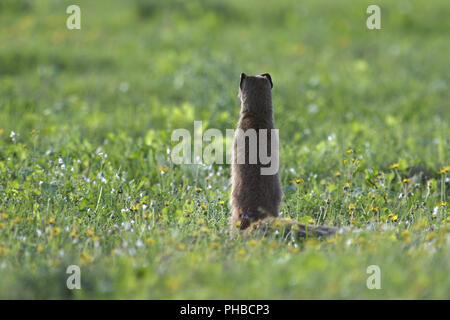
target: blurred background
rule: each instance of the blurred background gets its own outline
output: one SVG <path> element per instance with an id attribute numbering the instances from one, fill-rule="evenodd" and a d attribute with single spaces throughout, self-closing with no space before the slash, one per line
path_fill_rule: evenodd
<path id="1" fill-rule="evenodd" d="M 318 298 L 449 298 L 448 257 L 448 179 L 450 153 L 449 62 L 450 0 L 353 1 L 299 0 L 129 0 L 78 0 L 0 0 L 0 298 L 263 298 L 267 299 Z M 280 174 L 285 192 L 281 210 L 284 215 L 306 223 L 356 227 L 363 232 L 339 236 L 327 242 L 310 241 L 297 243 L 274 238 L 233 239 L 228 235 L 229 166 L 174 166 L 170 161 L 171 131 L 179 127 L 192 131 L 194 120 L 203 121 L 203 128 L 234 129 L 239 116 L 240 104 L 237 95 L 241 71 L 249 75 L 270 73 L 273 80 L 275 126 L 280 129 Z M 383 268 L 383 290 L 366 290 L 366 267 L 375 263 Z M 69 291 L 65 286 L 67 265 L 82 265 L 82 290 Z M 367 7 L 373 3 L 381 7 L 381 30 L 366 29 Z M 68 30 L 66 8 L 74 3 L 81 7 L 81 30 Z"/>

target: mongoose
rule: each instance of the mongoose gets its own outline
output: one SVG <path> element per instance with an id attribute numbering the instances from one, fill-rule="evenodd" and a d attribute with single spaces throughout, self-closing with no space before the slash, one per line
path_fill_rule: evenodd
<path id="1" fill-rule="evenodd" d="M 240 77 L 239 96 L 241 103 L 240 117 L 233 142 L 231 172 L 231 182 L 232 186 L 230 198 L 230 205 L 232 209 L 231 218 L 231 227 L 249 232 L 256 230 L 265 232 L 277 227 L 282 227 L 284 233 L 294 232 L 299 236 L 311 235 L 320 237 L 334 234 L 337 229 L 332 227 L 312 226 L 306 226 L 293 220 L 279 218 L 279 209 L 282 196 L 282 190 L 278 170 L 272 174 L 262 174 L 261 169 L 270 165 L 259 161 L 261 137 L 267 136 L 267 155 L 270 155 L 271 160 L 278 162 L 278 143 L 276 149 L 271 147 L 272 129 L 274 129 L 272 94 L 273 83 L 271 76 L 267 73 L 255 76 L 248 76 L 243 72 Z M 257 151 L 256 161 L 251 161 L 250 148 L 252 144 L 256 145 L 251 151 Z M 252 140 L 244 132 L 255 130 L 256 139 Z M 239 161 L 239 156 L 245 157 L 245 162 Z M 278 142 L 277 138 L 275 134 L 274 139 Z"/>

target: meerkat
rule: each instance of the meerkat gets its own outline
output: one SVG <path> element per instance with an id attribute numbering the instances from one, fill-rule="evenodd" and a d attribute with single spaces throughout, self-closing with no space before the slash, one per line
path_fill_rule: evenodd
<path id="1" fill-rule="evenodd" d="M 254 76 L 248 76 L 243 72 L 240 77 L 239 96 L 241 103 L 240 118 L 237 124 L 237 129 L 234 137 L 232 153 L 231 174 L 231 192 L 230 197 L 231 215 L 230 222 L 232 229 L 239 229 L 248 232 L 257 231 L 268 232 L 275 227 L 282 227 L 284 233 L 294 232 L 299 236 L 311 235 L 320 237 L 334 234 L 337 228 L 320 226 L 306 226 L 290 219 L 279 219 L 279 210 L 282 197 L 282 190 L 280 178 L 277 170 L 271 174 L 262 174 L 262 169 L 270 165 L 263 163 L 259 158 L 261 137 L 266 141 L 267 154 L 270 154 L 270 160 L 279 163 L 278 146 L 278 136 L 273 134 L 274 125 L 272 95 L 273 82 L 271 76 L 267 73 Z M 252 157 L 250 150 L 257 153 L 255 162 L 249 161 Z M 246 133 L 250 131 L 255 131 L 253 142 Z M 274 138 L 276 148 L 271 142 Z M 253 143 L 255 145 L 253 149 L 251 147 Z"/>

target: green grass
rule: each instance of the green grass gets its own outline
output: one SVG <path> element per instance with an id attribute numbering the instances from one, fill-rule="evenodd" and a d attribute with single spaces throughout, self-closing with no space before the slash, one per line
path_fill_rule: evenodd
<path id="1" fill-rule="evenodd" d="M 382 30 L 369 31 L 365 25 L 368 1 L 124 1 L 78 1 L 82 12 L 82 30 L 66 30 L 66 8 L 72 1 L 1 1 L 0 7 L 0 298 L 261 298 L 278 299 L 317 298 L 371 299 L 388 298 L 450 298 L 449 262 L 450 228 L 448 205 L 449 172 L 439 171 L 449 165 L 449 53 L 450 5 L 449 1 L 378 1 L 382 14 Z M 284 188 L 283 216 L 312 223 L 334 225 L 352 230 L 325 241 L 309 240 L 229 237 L 229 165 L 173 165 L 167 152 L 173 128 L 193 129 L 193 120 L 202 120 L 205 128 L 234 128 L 239 114 L 238 88 L 240 71 L 249 74 L 270 73 L 274 82 L 275 125 L 280 129 L 280 174 Z M 66 266 L 80 264 L 82 290 L 66 289 Z M 366 269 L 370 264 L 381 267 L 381 290 L 368 290 Z"/>

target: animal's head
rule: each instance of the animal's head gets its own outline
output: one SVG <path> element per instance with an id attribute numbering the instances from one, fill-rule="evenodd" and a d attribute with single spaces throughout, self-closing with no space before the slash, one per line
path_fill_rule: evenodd
<path id="1" fill-rule="evenodd" d="M 241 73 L 240 79 L 239 94 L 242 104 L 242 110 L 251 112 L 256 113 L 268 111 L 272 112 L 272 92 L 273 84 L 271 76 L 267 73 L 259 75 L 253 76 L 248 76 L 244 73 Z"/>

